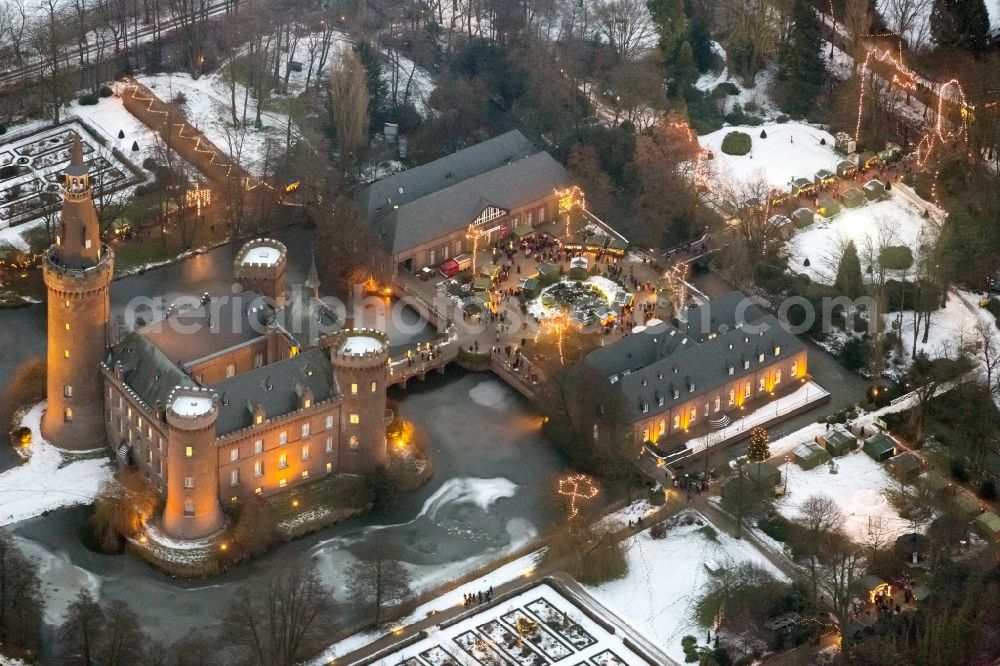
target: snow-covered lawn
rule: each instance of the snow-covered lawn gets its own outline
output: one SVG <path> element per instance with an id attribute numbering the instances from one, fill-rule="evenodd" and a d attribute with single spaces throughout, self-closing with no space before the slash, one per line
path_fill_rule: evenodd
<path id="1" fill-rule="evenodd" d="M 569 599 L 549 585 L 543 583 L 532 587 L 510 599 L 444 628 L 434 627 L 423 640 L 381 657 L 373 666 L 462 663 L 501 664 L 597 664 L 601 666 L 646 666 L 646 662 L 627 647 L 619 635 L 611 633 L 590 619 Z M 516 629 L 519 620 L 534 624 L 535 630 L 522 638 Z M 475 655 L 475 661 L 470 660 L 470 655 Z"/>
<path id="2" fill-rule="evenodd" d="M 827 496 L 835 502 L 845 516 L 845 528 L 848 535 L 857 542 L 863 541 L 872 529 L 881 527 L 890 539 L 912 530 L 910 523 L 901 517 L 882 494 L 882 490 L 898 488 L 899 484 L 888 474 L 883 465 L 873 460 L 859 448 L 853 452 L 833 459 L 837 472 L 832 474 L 830 464 L 822 464 L 808 471 L 803 470 L 793 462 L 780 466 L 783 472 L 787 470 L 786 495 L 775 502 L 775 507 L 780 514 L 791 519 L 799 516 L 801 506 L 808 498 L 819 495 Z"/>
<path id="3" fill-rule="evenodd" d="M 939 232 L 932 218 L 923 216 L 923 209 L 894 188 L 886 200 L 867 203 L 857 208 L 842 208 L 838 214 L 829 219 L 818 216 L 813 224 L 797 233 L 789 242 L 789 268 L 795 272 L 807 274 L 813 281 L 833 285 L 843 245 L 852 239 L 862 258 L 869 239 L 877 248 L 880 229 L 895 229 L 892 244 L 908 246 L 915 254 L 920 244 L 933 242 Z M 808 258 L 810 266 L 803 265 Z"/>
<path id="4" fill-rule="evenodd" d="M 758 110 L 753 113 L 769 116 L 777 114 L 777 108 L 769 96 L 769 91 L 773 84 L 776 74 L 776 67 L 772 65 L 757 73 L 752 86 L 744 86 L 742 80 L 732 75 L 725 64 L 727 56 L 725 49 L 718 42 L 712 41 L 713 50 L 723 64 L 722 70 L 718 72 L 708 72 L 700 76 L 694 85 L 697 89 L 710 94 L 722 83 L 728 82 L 736 86 L 739 94 L 726 96 L 723 101 L 724 106 L 723 113 L 729 113 L 737 102 L 745 108 L 747 104 L 756 105 Z"/>
<path id="5" fill-rule="evenodd" d="M 187 73 L 140 75 L 135 78 L 168 104 L 180 94 L 184 96 L 184 107 L 188 121 L 199 130 L 220 150 L 256 175 L 261 175 L 265 168 L 272 168 L 284 152 L 288 120 L 288 116 L 272 109 L 262 112 L 262 128 L 254 127 L 256 103 L 253 97 L 249 99 L 247 113 L 248 126 L 245 130 L 233 128 L 229 89 L 220 70 L 195 80 Z M 236 84 L 237 114 L 242 118 L 245 89 L 241 84 Z M 293 122 L 292 135 L 297 135 L 298 131 Z"/>
<path id="6" fill-rule="evenodd" d="M 32 430 L 32 443 L 29 448 L 30 459 L 23 464 L 0 474 L 0 527 L 38 516 L 45 512 L 63 507 L 93 502 L 103 481 L 111 479 L 112 471 L 106 458 L 85 459 L 63 465 L 64 460 L 62 452 L 44 440 L 40 431 L 40 422 L 46 403 L 42 402 L 30 409 L 21 423 Z"/>
<path id="7" fill-rule="evenodd" d="M 701 524 L 678 525 L 669 530 L 665 539 L 653 540 L 647 530 L 625 541 L 629 571 L 624 579 L 586 588 L 595 598 L 677 662 L 685 662 L 680 640 L 686 635 L 703 636 L 704 632 L 694 618 L 695 604 L 705 589 L 711 575 L 703 564 L 709 559 L 726 568 L 745 561 L 752 561 L 767 569 L 778 579 L 785 580 L 785 576 L 747 541 L 733 538 L 716 528 L 700 514 L 694 513 Z M 711 537 L 706 526 L 715 532 Z"/>
<path id="8" fill-rule="evenodd" d="M 761 176 L 773 187 L 783 189 L 794 179 L 800 177 L 812 178 L 820 169 L 835 170 L 836 164 L 843 159 L 833 149 L 834 137 L 822 129 L 803 123 L 790 121 L 785 123 L 768 122 L 756 127 L 742 126 L 729 126 L 698 138 L 702 147 L 712 151 L 714 158 L 709 164 L 715 178 L 720 182 L 745 181 Z M 727 155 L 720 150 L 725 136 L 731 131 L 740 131 L 749 134 L 753 141 L 751 152 L 742 156 Z M 766 131 L 767 139 L 760 139 L 761 131 Z M 825 140 L 826 144 L 821 146 L 821 140 Z"/>
<path id="9" fill-rule="evenodd" d="M 954 357 L 959 350 L 973 344 L 978 340 L 977 325 L 982 322 L 991 327 L 996 327 L 995 318 L 988 311 L 978 306 L 979 297 L 971 293 L 955 289 L 949 292 L 945 307 L 932 313 L 927 343 L 923 342 L 923 324 L 918 333 L 917 350 L 926 352 L 931 357 L 947 356 Z M 900 331 L 903 347 L 908 355 L 912 348 L 914 321 L 912 311 L 904 311 L 902 318 L 902 325 Z M 896 317 L 896 312 L 884 315 L 887 327 L 892 327 Z"/>
<path id="10" fill-rule="evenodd" d="M 138 167 L 142 169 L 142 163 L 146 157 L 155 157 L 157 153 L 156 147 L 157 139 L 155 133 L 138 119 L 126 110 L 120 97 L 115 96 L 107 98 L 100 98 L 97 105 L 80 105 L 78 101 L 72 102 L 70 113 L 84 120 L 88 125 L 101 133 L 111 147 L 116 147 Z M 124 84 L 116 83 L 112 85 L 117 93 Z M 133 141 L 139 145 L 139 151 L 132 152 Z M 121 139 L 118 138 L 119 132 L 123 132 L 125 136 Z"/>

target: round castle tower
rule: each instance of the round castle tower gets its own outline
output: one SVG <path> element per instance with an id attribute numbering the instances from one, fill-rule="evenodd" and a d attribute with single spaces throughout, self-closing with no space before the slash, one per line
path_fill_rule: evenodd
<path id="1" fill-rule="evenodd" d="M 71 163 L 65 173 L 61 222 L 55 245 L 49 248 L 42 263 L 47 295 L 47 408 L 41 423 L 43 436 L 51 443 L 62 448 L 81 450 L 102 447 L 106 442 L 103 411 L 102 383 L 99 368 L 106 352 L 110 305 L 109 288 L 113 277 L 114 259 L 112 250 L 100 242 L 98 219 L 92 198 L 88 172 L 83 162 L 81 142 L 77 135 L 71 149 Z"/>
<path id="2" fill-rule="evenodd" d="M 287 266 L 287 247 L 275 239 L 259 238 L 248 241 L 239 250 L 234 261 L 234 276 L 244 290 L 251 290 L 272 299 L 279 305 L 283 304 L 285 297 L 285 274 Z"/>
<path id="3" fill-rule="evenodd" d="M 333 369 L 343 398 L 342 417 L 342 469 L 346 472 L 363 472 L 389 464 L 386 437 L 386 386 L 388 359 L 388 340 L 384 333 L 371 329 L 348 329 L 339 334 L 330 351 Z"/>
<path id="4" fill-rule="evenodd" d="M 212 390 L 189 387 L 176 387 L 167 400 L 166 421 L 168 426 L 166 492 L 166 504 L 163 514 L 163 529 L 168 535 L 181 539 L 195 539 L 211 535 L 223 527 L 223 516 L 218 496 L 218 458 L 216 443 L 216 422 L 219 412 L 218 398 Z"/>

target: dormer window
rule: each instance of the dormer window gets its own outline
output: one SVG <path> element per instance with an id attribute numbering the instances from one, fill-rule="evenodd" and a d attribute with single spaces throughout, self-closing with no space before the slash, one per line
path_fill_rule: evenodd
<path id="1" fill-rule="evenodd" d="M 641 409 L 642 413 L 647 413 L 648 411 L 648 403 L 646 402 L 642 402 L 641 405 Z"/>
<path id="2" fill-rule="evenodd" d="M 774 356 L 776 356 L 776 357 L 780 355 L 781 350 L 780 346 L 775 346 L 774 349 Z"/>
<path id="3" fill-rule="evenodd" d="M 750 361 L 748 360 L 744 360 L 744 369 L 749 369 L 750 365 Z"/>
<path id="4" fill-rule="evenodd" d="M 675 388 L 674 388 L 672 392 L 672 395 L 673 399 L 678 399 L 679 397 L 679 390 Z"/>
<path id="5" fill-rule="evenodd" d="M 729 365 L 727 369 L 728 369 L 728 375 L 732 376 L 733 375 L 734 375 L 735 370 L 734 366 L 730 365 Z"/>
<path id="6" fill-rule="evenodd" d="M 762 352 L 758 356 L 758 361 L 762 363 L 764 362 L 765 356 Z"/>

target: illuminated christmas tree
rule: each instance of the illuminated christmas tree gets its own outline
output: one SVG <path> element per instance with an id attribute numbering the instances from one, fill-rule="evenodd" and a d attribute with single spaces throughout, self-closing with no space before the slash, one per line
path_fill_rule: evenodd
<path id="1" fill-rule="evenodd" d="M 757 427 L 752 430 L 749 443 L 747 449 L 747 458 L 752 462 L 760 463 L 770 459 L 769 443 L 769 439 L 765 430 L 761 427 Z"/>

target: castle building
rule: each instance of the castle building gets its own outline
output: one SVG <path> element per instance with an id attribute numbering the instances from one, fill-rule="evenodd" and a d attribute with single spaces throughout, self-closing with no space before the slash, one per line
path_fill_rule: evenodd
<path id="1" fill-rule="evenodd" d="M 111 446 L 122 468 L 138 469 L 164 499 L 163 529 L 174 538 L 191 539 L 212 535 L 224 526 L 223 507 L 306 483 L 330 473 L 365 473 L 388 463 L 386 388 L 388 341 L 381 331 L 346 329 L 342 318 L 319 300 L 319 281 L 313 265 L 306 284 L 289 289 L 285 281 L 287 250 L 282 243 L 267 239 L 251 240 L 240 249 L 234 261 L 235 293 L 169 309 L 161 318 L 143 325 L 109 348 L 107 339 L 113 260 L 111 249 L 102 245 L 80 138 L 75 139 L 66 176 L 61 228 L 55 244 L 46 253 L 43 269 L 48 293 L 48 406 L 41 425 L 45 438 L 68 450 Z"/>
<path id="2" fill-rule="evenodd" d="M 519 230 L 528 230 L 557 220 L 559 209 L 559 191 L 572 185 L 572 178 L 559 162 L 546 152 L 537 150 L 521 132 L 513 130 L 434 161 L 376 181 L 361 192 L 359 204 L 385 255 L 387 272 L 415 272 L 425 267 L 437 265 L 455 256 L 472 251 L 475 237 L 479 239 L 479 247 L 484 248 Z"/>
<path id="3" fill-rule="evenodd" d="M 44 438 L 62 448 L 80 450 L 98 448 L 104 444 L 103 405 L 99 366 L 106 352 L 110 302 L 109 289 L 113 274 L 114 259 L 112 250 L 101 243 L 97 213 L 93 203 L 89 174 L 83 162 L 83 151 L 80 139 L 76 135 L 71 148 L 71 162 L 65 173 L 61 222 L 55 243 L 45 254 L 42 265 L 47 294 L 47 407 L 41 426 Z"/>
<path id="4" fill-rule="evenodd" d="M 111 349 L 104 362 L 106 437 L 123 467 L 138 468 L 164 498 L 163 530 L 178 538 L 198 538 L 217 532 L 224 525 L 222 508 L 309 482 L 330 473 L 365 473 L 388 463 L 386 393 L 388 341 L 380 331 L 344 328 L 344 322 L 318 299 L 318 280 L 313 269 L 305 289 L 286 287 L 287 248 L 273 239 L 255 239 L 242 246 L 234 260 L 234 274 L 240 287 L 235 295 L 203 299 L 197 307 L 173 311 L 131 333 Z"/>
<path id="5" fill-rule="evenodd" d="M 642 445 L 654 445 L 661 450 L 672 450 L 692 438 L 725 426 L 740 414 L 748 413 L 799 387 L 808 375 L 808 348 L 773 315 L 751 303 L 743 294 L 733 291 L 686 311 L 684 321 L 655 324 L 591 353 L 574 370 L 580 387 L 592 397 L 578 400 L 576 417 L 590 429 L 596 441 L 608 424 L 623 430 L 626 443 L 637 453 Z"/>

